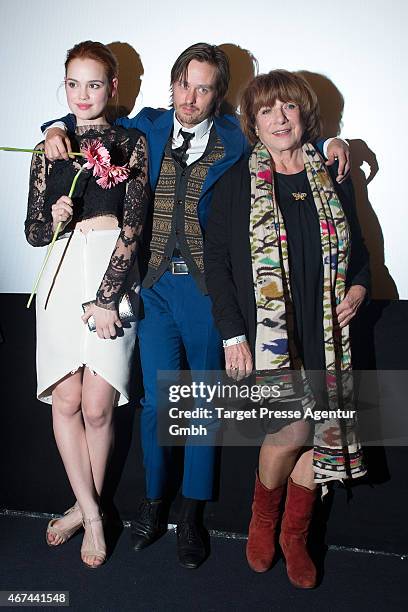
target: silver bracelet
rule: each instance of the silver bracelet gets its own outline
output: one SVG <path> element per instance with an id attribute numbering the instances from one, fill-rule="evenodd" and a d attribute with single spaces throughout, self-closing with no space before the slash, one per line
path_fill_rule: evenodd
<path id="1" fill-rule="evenodd" d="M 241 335 L 239 336 L 233 337 L 226 340 L 223 340 L 223 348 L 225 348 L 234 345 L 246 342 L 246 337 L 245 335 Z"/>

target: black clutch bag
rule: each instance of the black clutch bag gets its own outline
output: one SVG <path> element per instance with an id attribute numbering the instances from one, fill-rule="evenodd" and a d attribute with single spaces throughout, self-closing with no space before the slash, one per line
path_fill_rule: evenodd
<path id="1" fill-rule="evenodd" d="M 118 315 L 122 323 L 127 324 L 125 323 L 135 322 L 137 318 L 131 299 L 128 293 L 124 293 L 119 303 Z M 95 319 L 92 315 L 87 322 L 89 328 L 92 332 L 96 331 Z M 89 305 L 95 304 L 95 300 L 94 300 L 81 304 L 84 312 L 91 306 Z M 138 293 L 139 288 L 133 293 Z"/>

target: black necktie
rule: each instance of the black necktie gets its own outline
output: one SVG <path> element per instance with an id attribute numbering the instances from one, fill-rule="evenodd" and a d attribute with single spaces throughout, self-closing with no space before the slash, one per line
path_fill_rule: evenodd
<path id="1" fill-rule="evenodd" d="M 190 144 L 190 140 L 194 137 L 194 131 L 193 133 L 180 130 L 180 133 L 183 138 L 183 144 L 179 147 L 172 150 L 173 159 L 177 162 L 184 168 L 186 167 L 186 163 L 187 157 L 186 153 L 188 149 Z"/>

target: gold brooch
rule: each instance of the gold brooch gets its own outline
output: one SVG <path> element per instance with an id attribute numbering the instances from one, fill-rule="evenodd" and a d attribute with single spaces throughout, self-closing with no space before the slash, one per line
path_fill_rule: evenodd
<path id="1" fill-rule="evenodd" d="M 303 201 L 307 196 L 307 193 L 301 192 L 292 192 L 292 195 L 296 201 L 301 200 Z"/>

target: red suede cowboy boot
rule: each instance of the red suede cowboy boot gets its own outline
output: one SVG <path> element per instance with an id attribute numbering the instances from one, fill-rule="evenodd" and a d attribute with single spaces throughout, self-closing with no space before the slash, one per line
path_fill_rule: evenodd
<path id="1" fill-rule="evenodd" d="M 287 574 L 291 583 L 298 588 L 314 588 L 316 585 L 316 569 L 307 551 L 307 538 L 316 496 L 316 489 L 312 490 L 295 483 L 290 477 L 288 482 L 286 502 L 279 541 L 286 563 Z"/>
<path id="2" fill-rule="evenodd" d="M 250 522 L 246 553 L 248 563 L 251 569 L 257 572 L 265 572 L 271 567 L 275 552 L 275 533 L 280 514 L 280 506 L 284 491 L 285 486 L 283 485 L 274 489 L 269 489 L 263 485 L 256 473 L 256 478 L 254 496 L 252 507 L 252 517 Z"/>

